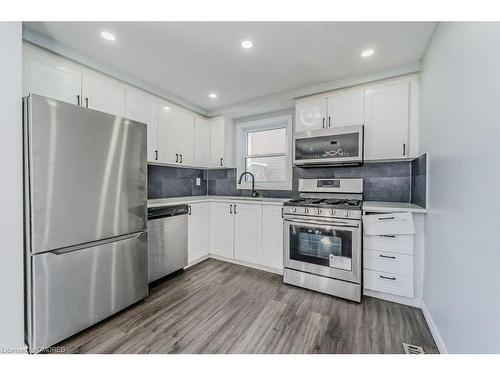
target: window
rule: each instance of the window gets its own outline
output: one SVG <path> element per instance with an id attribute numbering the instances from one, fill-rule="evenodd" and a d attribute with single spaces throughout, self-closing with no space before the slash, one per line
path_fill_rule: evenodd
<path id="1" fill-rule="evenodd" d="M 292 186 L 291 148 L 292 126 L 292 116 L 281 116 L 262 120 L 259 120 L 237 124 L 238 149 L 236 154 L 239 156 L 237 169 L 238 177 L 245 171 L 251 172 L 255 177 L 255 183 L 256 189 L 266 190 L 291 190 Z M 251 177 L 247 175 L 238 188 L 241 189 L 251 189 Z"/>

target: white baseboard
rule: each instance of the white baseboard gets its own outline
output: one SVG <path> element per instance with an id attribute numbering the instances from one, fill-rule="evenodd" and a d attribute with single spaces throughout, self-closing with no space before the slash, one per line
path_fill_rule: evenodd
<path id="1" fill-rule="evenodd" d="M 417 297 L 411 298 L 394 295 L 366 289 L 364 289 L 363 292 L 364 295 L 389 301 L 414 307 L 420 308 L 422 303 L 421 299 Z"/>
<path id="2" fill-rule="evenodd" d="M 195 260 L 188 263 L 188 265 L 183 269 L 187 269 L 205 260 L 210 258 L 210 256 L 208 255 L 207 255 L 200 257 Z"/>
<path id="3" fill-rule="evenodd" d="M 259 265 L 236 260 L 234 259 L 224 257 L 212 254 L 209 254 L 208 258 L 211 258 L 232 263 L 257 269 L 276 274 L 283 275 L 283 270 L 280 270 Z"/>
<path id="4" fill-rule="evenodd" d="M 448 354 L 448 351 L 444 342 L 439 332 L 437 327 L 434 322 L 430 313 L 425 303 L 425 302 L 422 301 L 421 305 L 421 309 L 423 313 L 428 326 L 438 349 L 441 354 Z"/>

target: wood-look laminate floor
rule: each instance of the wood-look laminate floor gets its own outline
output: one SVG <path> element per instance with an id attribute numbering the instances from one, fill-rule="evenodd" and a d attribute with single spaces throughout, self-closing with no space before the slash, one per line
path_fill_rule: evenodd
<path id="1" fill-rule="evenodd" d="M 284 284 L 281 276 L 213 259 L 209 259 L 154 287 L 146 299 L 120 313 L 57 345 L 64 346 L 67 353 L 403 353 L 403 342 L 423 346 L 425 353 L 437 353 L 436 347 L 421 311 L 415 308 L 364 296 L 362 303 L 358 304 L 315 292 Z"/>

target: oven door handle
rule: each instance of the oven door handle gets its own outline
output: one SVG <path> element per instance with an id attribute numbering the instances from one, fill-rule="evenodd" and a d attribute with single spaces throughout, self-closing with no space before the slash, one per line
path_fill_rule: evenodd
<path id="1" fill-rule="evenodd" d="M 331 221 L 306 220 L 289 219 L 285 219 L 286 222 L 290 222 L 304 224 L 310 224 L 327 225 L 340 227 L 359 228 L 359 224 L 348 224 L 347 222 Z"/>

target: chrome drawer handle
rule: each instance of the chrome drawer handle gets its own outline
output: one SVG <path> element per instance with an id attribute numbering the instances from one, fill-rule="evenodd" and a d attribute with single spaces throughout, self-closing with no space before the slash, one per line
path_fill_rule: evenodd
<path id="1" fill-rule="evenodd" d="M 379 254 L 379 257 L 384 258 L 392 259 L 396 259 L 396 257 L 394 256 L 388 256 L 381 254 Z"/>
<path id="2" fill-rule="evenodd" d="M 390 238 L 396 238 L 396 236 L 394 235 L 379 235 L 379 237 Z"/>
<path id="3" fill-rule="evenodd" d="M 381 275 L 379 275 L 380 278 L 394 281 L 397 279 L 394 277 L 388 277 Z"/>
<path id="4" fill-rule="evenodd" d="M 396 218 L 394 217 L 379 217 L 378 220 L 393 220 Z"/>

